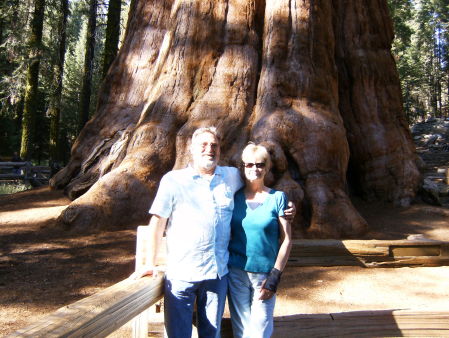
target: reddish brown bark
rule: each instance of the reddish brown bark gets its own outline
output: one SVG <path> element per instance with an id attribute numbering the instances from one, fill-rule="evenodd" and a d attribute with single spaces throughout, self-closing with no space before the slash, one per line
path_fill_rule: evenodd
<path id="1" fill-rule="evenodd" d="M 402 116 L 399 81 L 390 52 L 391 25 L 385 1 L 364 0 L 359 3 L 333 1 L 224 1 L 149 1 L 137 0 L 132 8 L 126 39 L 104 82 L 96 114 L 83 130 L 73 148 L 70 163 L 51 181 L 54 187 L 65 187 L 71 198 L 76 198 L 59 220 L 71 228 L 83 229 L 144 222 L 160 178 L 168 170 L 185 166 L 189 162 L 188 146 L 191 133 L 199 126 L 216 125 L 224 136 L 221 164 L 238 165 L 241 150 L 248 140 L 266 143 L 272 154 L 274 165 L 268 184 L 286 191 L 297 204 L 296 234 L 317 237 L 352 237 L 365 232 L 367 224 L 352 205 L 347 193 L 346 175 L 349 161 L 354 182 L 365 195 L 406 204 L 413 196 L 419 181 L 411 139 Z"/>

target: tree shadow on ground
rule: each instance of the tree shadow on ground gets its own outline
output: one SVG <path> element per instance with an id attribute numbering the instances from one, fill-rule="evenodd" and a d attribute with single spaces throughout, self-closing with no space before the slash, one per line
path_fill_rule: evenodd
<path id="1" fill-rule="evenodd" d="M 50 225 L 54 223 L 62 208 L 69 203 L 61 191 L 53 192 L 46 187 L 8 196 L 0 196 L 0 337 L 18 329 L 41 315 L 50 313 L 61 307 L 91 295 L 128 277 L 133 271 L 136 240 L 136 227 L 98 232 L 82 233 L 73 233 Z"/>

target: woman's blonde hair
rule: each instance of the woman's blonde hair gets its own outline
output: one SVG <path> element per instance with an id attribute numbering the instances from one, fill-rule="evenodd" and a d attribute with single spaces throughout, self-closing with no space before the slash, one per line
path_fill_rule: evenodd
<path id="1" fill-rule="evenodd" d="M 251 142 L 243 149 L 242 156 L 241 156 L 243 163 L 247 157 L 252 155 L 264 162 L 266 167 L 266 170 L 269 171 L 271 167 L 271 158 L 269 153 L 267 149 L 262 145 L 257 145 Z"/>

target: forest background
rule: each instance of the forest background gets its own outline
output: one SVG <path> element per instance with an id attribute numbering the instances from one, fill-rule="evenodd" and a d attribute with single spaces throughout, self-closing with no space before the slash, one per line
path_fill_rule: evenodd
<path id="1" fill-rule="evenodd" d="M 0 160 L 9 160 L 15 151 L 20 152 L 21 159 L 31 160 L 35 163 L 62 166 L 69 160 L 71 147 L 81 129 L 95 111 L 98 90 L 119 48 L 125 34 L 129 8 L 133 1 L 109 0 L 5 0 L 0 3 Z M 394 23 L 395 35 L 392 51 L 396 61 L 402 87 L 404 111 L 410 125 L 431 117 L 449 117 L 449 0 L 388 0 L 390 13 Z"/>

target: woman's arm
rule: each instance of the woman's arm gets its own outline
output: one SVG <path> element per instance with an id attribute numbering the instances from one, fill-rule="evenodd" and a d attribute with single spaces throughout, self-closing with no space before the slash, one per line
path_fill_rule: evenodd
<path id="1" fill-rule="evenodd" d="M 282 272 L 288 260 L 291 249 L 292 244 L 291 235 L 291 226 L 290 222 L 283 217 L 278 217 L 279 223 L 280 243 L 281 243 L 280 247 L 274 267 L 275 268 Z"/>
<path id="2" fill-rule="evenodd" d="M 279 279 L 280 277 L 280 272 L 282 272 L 288 260 L 289 255 L 291 250 L 292 243 L 291 236 L 291 227 L 290 222 L 283 217 L 279 217 L 278 220 L 279 226 L 280 240 L 281 244 L 275 263 L 274 268 L 279 270 Z M 265 281 L 262 286 L 259 297 L 260 300 L 265 300 L 271 298 L 275 293 L 275 292 L 264 288 L 266 281 Z"/>

